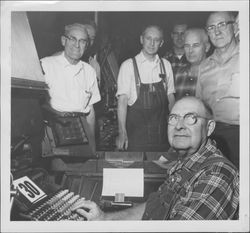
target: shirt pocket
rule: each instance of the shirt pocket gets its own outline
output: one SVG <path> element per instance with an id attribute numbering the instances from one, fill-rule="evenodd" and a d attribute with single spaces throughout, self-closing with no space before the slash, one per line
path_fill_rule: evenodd
<path id="1" fill-rule="evenodd" d="M 217 99 L 232 98 L 238 98 L 239 96 L 239 72 L 234 72 L 229 75 L 229 79 L 227 80 L 223 80 L 225 81 L 219 84 L 218 83 L 217 90 Z"/>
<path id="2" fill-rule="evenodd" d="M 228 96 L 231 97 L 239 97 L 240 95 L 240 85 L 239 72 L 235 72 L 237 73 L 232 73 L 231 76 L 231 81 L 228 91 Z"/>

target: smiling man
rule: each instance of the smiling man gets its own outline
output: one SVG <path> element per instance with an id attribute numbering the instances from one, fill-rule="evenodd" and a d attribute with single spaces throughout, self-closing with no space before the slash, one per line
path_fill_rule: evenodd
<path id="1" fill-rule="evenodd" d="M 172 70 L 169 62 L 164 59 L 160 59 L 157 53 L 159 49 L 163 44 L 163 31 L 159 26 L 151 25 L 144 29 L 140 37 L 140 42 L 142 46 L 141 52 L 133 58 L 125 61 L 121 66 L 118 77 L 118 88 L 116 95 L 118 99 L 118 117 L 119 135 L 117 139 L 117 147 L 119 150 L 142 151 L 164 151 L 168 149 L 167 134 L 166 130 L 167 124 L 167 116 L 174 103 L 174 86 Z"/>
<path id="2" fill-rule="evenodd" d="M 61 37 L 61 43 L 64 48 L 64 51 L 48 57 L 41 59 L 41 64 L 44 72 L 45 80 L 49 88 L 50 104 L 51 108 L 63 114 L 66 112 L 78 112 L 82 113 L 81 119 L 85 122 L 85 118 L 90 129 L 84 129 L 89 131 L 88 137 L 90 142 L 93 142 L 93 148 L 95 148 L 95 113 L 93 104 L 100 101 L 100 97 L 95 70 L 88 64 L 80 60 L 87 47 L 89 39 L 87 31 L 84 25 L 76 23 L 75 24 L 67 25 L 65 27 L 64 33 Z"/>
<path id="3" fill-rule="evenodd" d="M 227 160 L 217 148 L 215 142 L 208 138 L 214 130 L 215 124 L 212 111 L 203 101 L 194 97 L 186 97 L 176 102 L 168 118 L 168 132 L 169 142 L 175 153 L 178 158 L 177 163 L 167 171 L 168 176 L 164 183 L 159 187 L 158 191 L 151 194 L 146 203 L 136 205 L 126 210 L 113 212 L 104 213 L 94 202 L 84 200 L 72 208 L 89 220 L 137 220 L 141 219 L 146 220 L 224 220 L 237 218 L 237 211 L 239 199 L 239 180 L 238 171 L 231 162 Z"/>

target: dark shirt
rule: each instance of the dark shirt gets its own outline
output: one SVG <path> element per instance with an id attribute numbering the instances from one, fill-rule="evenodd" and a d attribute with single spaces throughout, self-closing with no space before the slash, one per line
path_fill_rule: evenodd
<path id="1" fill-rule="evenodd" d="M 184 55 L 179 59 L 177 55 L 175 55 L 173 51 L 170 51 L 169 53 L 168 51 L 164 57 L 166 59 L 171 63 L 172 68 L 174 76 L 175 79 L 175 75 L 178 69 L 188 66 L 186 65 L 190 63 L 187 60 L 185 55 Z"/>
<path id="2" fill-rule="evenodd" d="M 190 70 L 190 65 L 188 65 L 179 69 L 178 69 L 175 75 L 175 87 L 176 91 L 175 96 L 176 100 L 178 100 L 183 97 L 186 96 L 195 96 L 196 91 L 197 77 L 198 76 L 192 76 Z"/>

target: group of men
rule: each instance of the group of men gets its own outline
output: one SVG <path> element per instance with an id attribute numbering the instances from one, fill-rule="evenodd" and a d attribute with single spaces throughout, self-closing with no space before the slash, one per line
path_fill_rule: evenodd
<path id="1" fill-rule="evenodd" d="M 104 213 L 96 203 L 86 200 L 74 207 L 76 211 L 84 216 L 89 220 L 178 219 L 234 219 L 237 214 L 239 198 L 239 180 L 237 168 L 239 164 L 239 51 L 234 32 L 234 16 L 229 12 L 213 12 L 208 18 L 205 29 L 197 28 L 188 28 L 186 24 L 175 25 L 171 36 L 173 40 L 174 47 L 172 52 L 168 54 L 168 59 L 161 58 L 156 54 L 164 42 L 162 29 L 158 26 L 154 25 L 147 26 L 142 32 L 140 38 L 142 49 L 140 53 L 133 58 L 127 60 L 121 65 L 118 77 L 117 86 L 118 109 L 117 109 L 119 132 L 116 143 L 119 150 L 142 151 L 164 151 L 175 152 L 178 160 L 174 167 L 167 171 L 168 177 L 159 190 L 151 195 L 146 203 L 140 204 L 128 209 L 111 213 Z M 61 42 L 64 48 L 63 52 L 50 57 L 43 58 L 41 62 L 49 88 L 51 106 L 58 111 L 63 112 L 71 111 L 83 113 L 94 137 L 95 117 L 93 105 L 100 100 L 100 95 L 95 71 L 89 64 L 82 62 L 81 58 L 89 43 L 89 36 L 86 25 L 78 24 L 65 26 L 65 31 L 61 38 Z M 210 47 L 209 38 L 215 49 L 213 54 L 206 59 L 206 54 Z M 231 162 L 224 158 L 223 154 L 229 158 Z"/>
<path id="2" fill-rule="evenodd" d="M 143 32 L 140 38 L 142 49 L 140 53 L 133 59 L 129 59 L 122 64 L 120 70 L 118 78 L 118 89 L 117 93 L 118 103 L 118 112 L 119 134 L 117 142 L 118 149 L 124 149 L 132 151 L 159 151 L 166 150 L 169 146 L 166 139 L 167 116 L 172 107 L 174 102 L 185 96 L 196 96 L 207 102 L 211 107 L 214 113 L 217 124 L 215 132 L 212 136 L 217 142 L 218 148 L 239 168 L 239 47 L 235 37 L 235 31 L 234 16 L 228 12 L 215 12 L 208 17 L 206 29 L 198 28 L 188 28 L 186 24 L 182 23 L 174 25 L 171 35 L 173 43 L 173 50 L 166 54 L 166 59 L 160 59 L 157 54 L 158 51 L 164 42 L 162 30 L 158 27 L 153 25 L 146 28 Z M 210 48 L 209 38 L 215 49 L 213 54 L 206 59 L 206 55 Z"/>

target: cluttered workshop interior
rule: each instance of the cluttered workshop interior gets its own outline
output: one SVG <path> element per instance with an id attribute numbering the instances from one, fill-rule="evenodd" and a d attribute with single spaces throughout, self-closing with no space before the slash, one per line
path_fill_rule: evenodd
<path id="1" fill-rule="evenodd" d="M 116 96 L 119 67 L 124 60 L 137 54 L 140 48 L 139 33 L 140 22 L 145 18 L 164 17 L 169 21 L 174 16 L 174 12 L 161 12 L 155 13 L 145 12 L 140 14 L 125 12 L 26 12 L 11 12 L 11 60 L 11 194 L 11 210 L 10 217 L 11 221 L 34 221 L 85 220 L 75 212 L 71 212 L 71 206 L 82 198 L 94 201 L 99 204 L 104 211 L 110 211 L 116 209 L 130 208 L 134 203 L 144 202 L 150 193 L 157 190 L 166 178 L 166 168 L 175 162 L 176 158 L 167 155 L 166 151 L 121 151 L 116 148 L 116 139 L 118 135 L 117 106 L 117 100 Z M 85 21 L 94 21 L 98 28 L 97 39 L 94 44 L 95 54 L 100 65 L 100 80 L 99 87 L 101 100 L 94 105 L 95 113 L 95 138 L 93 143 L 78 113 L 74 112 L 63 115 L 58 114 L 47 107 L 48 91 L 40 61 L 44 57 L 54 54 L 62 49 L 60 41 L 64 25 Z M 209 13 L 196 13 L 195 17 L 200 17 L 201 25 Z M 142 178 L 143 182 L 132 178 L 133 174 Z M 110 182 L 115 182 L 118 190 L 110 188 L 113 184 Z M 117 182 L 123 183 L 123 187 L 118 186 Z M 127 186 L 128 191 L 122 189 Z M 126 44 L 130 39 L 132 43 Z"/>

